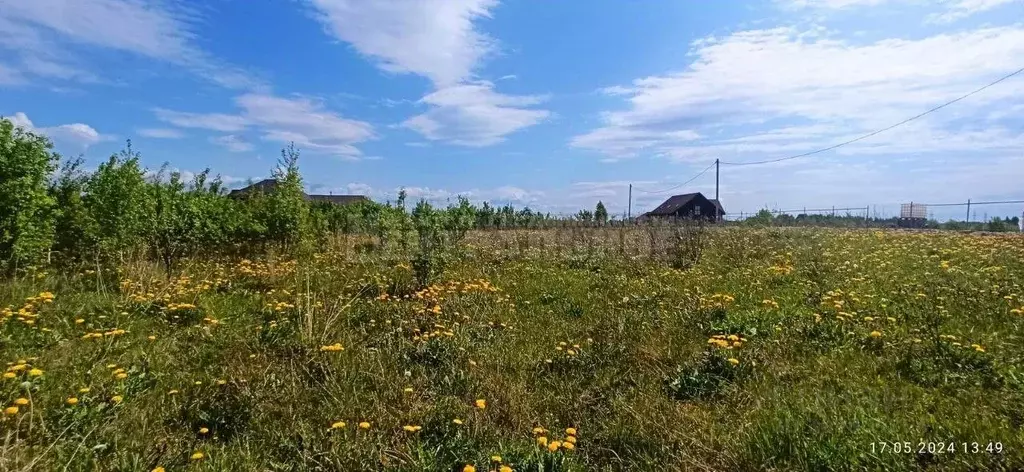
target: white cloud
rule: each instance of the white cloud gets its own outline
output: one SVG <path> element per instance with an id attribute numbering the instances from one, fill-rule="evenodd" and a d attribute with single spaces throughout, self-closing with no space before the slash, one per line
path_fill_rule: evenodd
<path id="1" fill-rule="evenodd" d="M 241 116 L 216 113 L 211 113 L 205 114 L 174 111 L 160 108 L 155 108 L 154 112 L 159 120 L 164 121 L 178 127 L 206 129 L 224 132 L 236 132 L 245 129 L 248 122 L 245 118 Z"/>
<path id="2" fill-rule="evenodd" d="M 137 130 L 137 133 L 141 136 L 160 139 L 176 139 L 184 137 L 184 134 L 178 130 L 170 128 L 142 128 Z"/>
<path id="3" fill-rule="evenodd" d="M 196 45 L 196 37 L 193 28 L 198 18 L 196 14 L 174 2 L 159 0 L 33 0 L 29 1 L 5 1 L 0 11 L 0 46 L 13 51 L 22 57 L 24 70 L 38 76 L 66 79 L 92 77 L 67 63 L 73 62 L 65 45 L 72 44 L 121 51 L 183 66 L 221 85 L 232 87 L 248 87 L 256 84 L 251 76 L 216 60 Z"/>
<path id="4" fill-rule="evenodd" d="M 473 22 L 480 18 L 489 17 L 489 11 L 497 5 L 497 0 L 377 0 L 373 1 L 349 0 L 310 0 L 318 12 L 318 17 L 332 36 L 351 44 L 361 53 L 374 59 L 382 69 L 397 73 L 411 73 L 426 77 L 440 86 L 453 85 L 471 76 L 480 59 L 493 50 L 494 42 L 487 36 L 475 30 Z"/>
<path id="5" fill-rule="evenodd" d="M 541 96 L 505 96 L 495 91 L 493 83 L 477 79 L 477 70 L 486 57 L 497 52 L 496 42 L 476 28 L 476 21 L 490 17 L 490 11 L 498 5 L 498 0 L 377 0 L 372 2 L 348 0 L 309 0 L 330 35 L 351 45 L 362 54 L 373 59 L 381 69 L 394 73 L 412 73 L 429 79 L 436 90 L 419 101 L 432 107 L 427 112 L 407 119 L 402 125 L 418 132 L 427 138 L 465 146 L 485 146 L 501 142 L 509 134 L 540 122 L 549 115 L 549 111 L 526 108 L 541 103 Z"/>
<path id="6" fill-rule="evenodd" d="M 546 97 L 534 96 L 516 96 L 504 95 L 494 92 L 492 83 L 487 82 L 456 85 L 438 90 L 424 97 L 421 102 L 433 106 L 428 112 L 409 119 L 402 125 L 418 132 L 429 140 L 441 140 L 465 146 L 487 146 L 502 141 L 509 134 L 538 123 L 550 115 L 549 111 L 524 108 L 542 102 Z"/>
<path id="7" fill-rule="evenodd" d="M 24 83 L 25 79 L 20 72 L 10 67 L 0 64 L 0 85 L 16 85 Z"/>
<path id="8" fill-rule="evenodd" d="M 236 115 L 217 113 L 194 113 L 158 109 L 154 110 L 158 119 L 180 127 L 205 129 L 230 133 L 235 133 L 251 128 L 261 130 L 261 139 L 281 143 L 293 142 L 302 150 L 331 154 L 347 158 L 358 158 L 361 153 L 354 145 L 376 137 L 370 124 L 365 122 L 347 119 L 326 109 L 321 102 L 305 97 L 283 98 L 267 94 L 251 93 L 236 97 L 235 102 L 241 112 Z M 241 149 L 244 145 L 239 141 L 228 144 L 223 136 L 217 142 L 232 149 Z"/>
<path id="9" fill-rule="evenodd" d="M 36 127 L 24 112 L 17 112 L 12 116 L 7 118 L 16 126 L 20 127 L 27 131 L 47 136 L 58 145 L 66 146 L 75 151 L 83 150 L 97 143 L 113 139 L 112 137 L 101 134 L 91 126 L 81 123 L 66 124 L 49 127 Z"/>
<path id="10" fill-rule="evenodd" d="M 823 147 L 897 122 L 970 91 L 1019 67 L 1024 60 L 1024 26 L 986 28 L 952 34 L 942 34 L 915 40 L 891 39 L 858 45 L 821 29 L 779 28 L 738 32 L 723 38 L 705 38 L 692 44 L 693 64 L 677 73 L 636 79 L 630 86 L 613 89 L 617 94 L 627 93 L 628 109 L 604 113 L 602 127 L 572 138 L 571 145 L 599 151 L 607 156 L 624 157 L 647 153 L 685 159 L 729 159 L 749 154 L 764 159 L 774 153 L 807 150 Z M 846 152 L 902 152 L 917 146 L 920 151 L 965 150 L 976 144 L 992 150 L 1020 146 L 1020 132 L 1004 123 L 979 123 L 990 108 L 1020 103 L 1024 82 L 1010 80 L 907 126 L 842 149 Z"/>
<path id="11" fill-rule="evenodd" d="M 213 137 L 210 138 L 210 142 L 222 146 L 231 152 L 246 152 L 253 149 L 253 145 L 243 140 L 238 135 L 223 135 L 225 136 Z"/>
<path id="12" fill-rule="evenodd" d="M 941 24 L 953 22 L 973 15 L 979 13 L 994 9 L 1001 6 L 1020 1 L 1021 0 L 959 0 L 951 4 L 946 12 L 929 15 L 928 21 Z"/>

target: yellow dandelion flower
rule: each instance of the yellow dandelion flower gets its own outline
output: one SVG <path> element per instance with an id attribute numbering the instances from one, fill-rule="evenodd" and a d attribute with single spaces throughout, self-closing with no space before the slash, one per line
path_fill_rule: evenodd
<path id="1" fill-rule="evenodd" d="M 146 338 L 150 341 L 154 341 L 156 340 L 156 336 L 155 335 L 151 335 Z"/>
<path id="2" fill-rule="evenodd" d="M 117 368 L 117 365 L 115 364 L 110 364 L 106 365 L 106 368 L 110 369 L 114 369 Z"/>
<path id="3" fill-rule="evenodd" d="M 541 434 L 545 432 L 546 431 L 543 427 L 537 426 L 538 427 L 534 427 L 532 431 L 535 434 Z"/>
<path id="4" fill-rule="evenodd" d="M 876 330 L 877 331 L 872 331 L 870 334 L 870 336 L 874 338 L 878 338 L 882 336 L 882 333 Z"/>
<path id="5" fill-rule="evenodd" d="M 408 432 L 416 432 L 420 431 L 423 427 L 416 425 L 407 425 L 403 426 L 403 429 Z"/>
<path id="6" fill-rule="evenodd" d="M 199 434 L 203 434 L 204 435 L 208 433 L 209 431 L 210 430 L 206 427 L 201 427 L 198 431 Z"/>
<path id="7" fill-rule="evenodd" d="M 19 408 L 16 406 L 12 406 L 5 408 L 3 411 L 5 415 L 7 415 L 11 416 L 15 415 L 19 412 Z"/>
<path id="8" fill-rule="evenodd" d="M 74 397 L 69 397 L 66 401 L 67 404 L 73 406 L 79 403 L 79 402 L 78 398 Z"/>
<path id="9" fill-rule="evenodd" d="M 414 392 L 413 388 L 409 387 L 407 387 L 403 389 L 404 393 L 408 393 L 410 394 Z"/>
<path id="10" fill-rule="evenodd" d="M 152 469 L 152 471 L 150 472 L 166 472 L 164 467 L 160 466 L 155 467 L 157 468 Z"/>
<path id="11" fill-rule="evenodd" d="M 346 423 L 343 421 L 338 421 L 333 423 L 332 424 L 330 428 L 331 429 L 341 429 L 345 427 Z"/>
<path id="12" fill-rule="evenodd" d="M 564 443 L 570 443 L 574 444 L 578 441 L 577 440 L 575 436 L 567 436 L 564 441 Z"/>
<path id="13" fill-rule="evenodd" d="M 13 372 L 6 372 L 3 374 L 3 378 L 7 379 L 11 379 L 16 378 L 16 374 Z"/>
<path id="14" fill-rule="evenodd" d="M 735 358 L 729 358 L 727 361 L 734 366 L 739 364 L 739 360 Z"/>
<path id="15" fill-rule="evenodd" d="M 578 433 L 577 432 L 576 428 L 570 427 L 565 429 L 565 433 L 568 435 L 574 436 Z"/>
<path id="16" fill-rule="evenodd" d="M 472 465 L 470 464 L 468 464 L 463 467 L 462 472 L 476 472 L 476 468 Z"/>
<path id="17" fill-rule="evenodd" d="M 195 451 L 190 457 L 190 459 L 195 461 L 200 460 L 202 460 L 205 456 L 205 454 L 199 451 Z"/>
<path id="18" fill-rule="evenodd" d="M 21 397 L 14 400 L 14 404 L 17 405 L 21 406 L 25 406 L 30 404 L 30 402 L 27 398 Z"/>
<path id="19" fill-rule="evenodd" d="M 36 377 L 42 376 L 44 373 L 43 371 L 37 368 L 32 368 L 28 373 L 29 376 Z"/>
<path id="20" fill-rule="evenodd" d="M 563 443 L 561 447 L 567 450 L 574 450 L 575 446 L 575 444 L 567 441 Z"/>
<path id="21" fill-rule="evenodd" d="M 556 441 L 552 441 L 548 444 L 547 449 L 551 452 L 556 452 L 562 444 L 560 441 L 554 440 Z"/>
<path id="22" fill-rule="evenodd" d="M 506 465 L 502 465 L 499 469 L 499 472 L 514 472 L 512 468 L 511 467 Z"/>
<path id="23" fill-rule="evenodd" d="M 500 455 L 494 455 L 492 456 L 491 457 L 491 461 L 494 462 L 498 462 L 498 463 L 502 462 L 502 459 Z"/>
<path id="24" fill-rule="evenodd" d="M 544 447 L 548 445 L 548 441 L 547 437 L 543 436 L 541 436 L 536 439 L 537 444 L 542 447 Z"/>
<path id="25" fill-rule="evenodd" d="M 89 393 L 91 389 L 88 387 L 83 387 L 78 390 L 79 393 Z"/>
<path id="26" fill-rule="evenodd" d="M 173 389 L 168 392 L 168 395 L 175 395 L 179 393 L 179 391 L 175 389 Z"/>
<path id="27" fill-rule="evenodd" d="M 363 421 L 365 422 L 359 422 L 358 426 L 360 429 L 367 430 L 370 428 L 371 424 L 368 422 Z"/>
<path id="28" fill-rule="evenodd" d="M 74 319 L 75 324 L 81 324 L 85 322 L 85 320 L 80 318 L 75 320 Z"/>
<path id="29" fill-rule="evenodd" d="M 452 424 L 453 423 L 457 425 L 463 425 L 463 420 L 459 419 L 460 418 L 456 418 L 452 420 Z"/>
<path id="30" fill-rule="evenodd" d="M 477 399 L 475 402 L 475 407 L 479 409 L 485 409 L 487 405 L 486 404 L 486 400 L 484 399 Z"/>
<path id="31" fill-rule="evenodd" d="M 117 404 L 123 401 L 123 397 L 119 395 L 115 395 L 117 396 L 114 396 L 109 400 L 113 403 Z"/>
<path id="32" fill-rule="evenodd" d="M 115 378 L 119 380 L 122 380 L 128 377 L 128 374 L 122 372 L 115 375 Z"/>

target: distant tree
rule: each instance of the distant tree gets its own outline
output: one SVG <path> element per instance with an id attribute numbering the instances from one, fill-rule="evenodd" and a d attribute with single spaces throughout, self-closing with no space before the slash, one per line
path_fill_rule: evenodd
<path id="1" fill-rule="evenodd" d="M 594 213 L 594 219 L 598 224 L 602 225 L 606 223 L 608 219 L 608 214 L 607 210 L 601 201 L 599 201 L 596 206 Z"/>
<path id="2" fill-rule="evenodd" d="M 746 223 L 754 225 L 760 225 L 764 226 L 772 224 L 774 220 L 773 214 L 767 209 L 762 209 L 753 216 L 745 220 Z"/>

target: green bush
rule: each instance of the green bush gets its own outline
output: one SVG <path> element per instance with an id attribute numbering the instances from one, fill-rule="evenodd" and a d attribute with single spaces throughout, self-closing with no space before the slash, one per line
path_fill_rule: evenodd
<path id="1" fill-rule="evenodd" d="M 52 246 L 54 234 L 54 200 L 48 192 L 48 177 L 56 168 L 59 157 L 51 152 L 52 144 L 47 138 L 15 127 L 10 120 L 0 119 L 0 211 L 0 261 L 6 272 L 11 273 L 16 269 L 40 262 L 45 259 L 47 250 Z"/>

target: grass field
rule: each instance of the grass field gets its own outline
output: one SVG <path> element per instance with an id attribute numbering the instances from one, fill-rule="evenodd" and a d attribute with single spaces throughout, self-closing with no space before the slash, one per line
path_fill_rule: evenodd
<path id="1" fill-rule="evenodd" d="M 128 263 L 115 272 L 60 273 L 42 269 L 22 279 L 0 284 L 0 350 L 7 365 L 0 391 L 5 412 L 0 427 L 0 470 L 475 470 L 719 470 L 1024 470 L 1024 237 L 860 230 L 719 228 L 705 233 L 700 262 L 678 270 L 665 261 L 671 239 L 618 228 L 571 231 L 472 233 L 434 285 L 418 290 L 408 258 L 391 252 L 351 251 L 352 241 L 299 262 L 284 259 L 195 261 L 169 280 L 155 265 Z"/>

